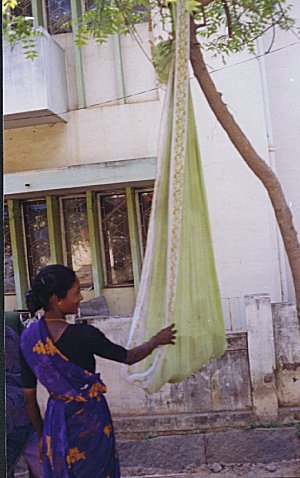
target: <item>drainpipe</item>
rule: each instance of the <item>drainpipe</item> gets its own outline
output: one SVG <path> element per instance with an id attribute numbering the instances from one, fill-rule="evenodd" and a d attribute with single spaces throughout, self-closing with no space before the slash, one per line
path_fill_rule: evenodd
<path id="1" fill-rule="evenodd" d="M 119 100 L 119 104 L 121 105 L 126 103 L 125 98 L 125 82 L 124 75 L 122 58 L 121 43 L 121 38 L 119 33 L 117 33 L 113 36 L 114 52 L 114 57 L 115 69 L 117 85 L 117 92 Z"/>
<path id="2" fill-rule="evenodd" d="M 262 94 L 265 117 L 265 121 L 267 133 L 268 147 L 269 164 L 276 175 L 276 148 L 274 142 L 270 109 L 269 94 L 268 84 L 266 70 L 266 65 L 263 44 L 262 37 L 257 40 L 257 53 L 260 57 L 258 59 L 262 90 Z M 281 298 L 282 302 L 288 302 L 288 287 L 286 263 L 286 254 L 282 238 L 278 227 L 276 224 L 276 233 L 278 248 L 278 254 L 281 288 Z"/>
<path id="3" fill-rule="evenodd" d="M 86 102 L 85 87 L 83 67 L 82 49 L 74 43 L 74 52 L 75 68 L 75 72 L 77 91 L 78 108 L 81 109 L 86 107 Z M 78 18 L 82 15 L 82 11 L 81 4 L 79 0 L 71 0 L 71 14 L 72 22 L 73 38 L 74 40 L 78 31 Z"/>

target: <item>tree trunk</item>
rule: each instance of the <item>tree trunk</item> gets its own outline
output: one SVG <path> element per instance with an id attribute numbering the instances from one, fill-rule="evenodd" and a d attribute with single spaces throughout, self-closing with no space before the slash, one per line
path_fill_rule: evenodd
<path id="1" fill-rule="evenodd" d="M 248 166 L 261 181 L 266 189 L 270 198 L 281 233 L 289 262 L 293 278 L 296 296 L 297 312 L 298 319 L 300 324 L 300 247 L 295 229 L 291 212 L 285 199 L 284 194 L 279 181 L 272 169 L 266 163 L 256 152 L 251 144 L 229 111 L 211 78 L 205 64 L 196 34 L 197 27 L 192 16 L 191 19 L 190 48 L 190 58 L 193 68 L 195 76 L 209 104 L 217 119 L 228 135 L 231 141 L 241 155 Z"/>

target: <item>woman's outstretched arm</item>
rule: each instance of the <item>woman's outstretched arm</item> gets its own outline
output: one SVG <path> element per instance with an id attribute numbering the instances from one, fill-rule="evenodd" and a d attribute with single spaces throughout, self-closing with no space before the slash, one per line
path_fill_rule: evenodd
<path id="1" fill-rule="evenodd" d="M 175 329 L 175 325 L 173 324 L 165 328 L 160 331 L 148 341 L 132 349 L 127 350 L 127 354 L 125 362 L 126 364 L 131 365 L 138 362 L 142 360 L 152 353 L 154 349 L 162 345 L 175 344 L 175 340 L 177 331 Z"/>

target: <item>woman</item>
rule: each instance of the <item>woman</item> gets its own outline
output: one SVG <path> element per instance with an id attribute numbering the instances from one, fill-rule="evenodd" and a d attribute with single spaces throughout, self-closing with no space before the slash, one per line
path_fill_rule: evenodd
<path id="1" fill-rule="evenodd" d="M 159 345 L 174 344 L 176 332 L 173 325 L 162 330 L 148 341 L 133 349 L 128 350 L 111 342 L 95 327 L 85 324 L 67 324 L 66 314 L 76 314 L 82 297 L 80 283 L 73 270 L 61 265 L 52 265 L 44 268 L 36 277 L 31 290 L 27 294 L 27 306 L 32 314 L 43 307 L 45 316 L 24 331 L 21 337 L 21 349 L 24 358 L 22 364 L 22 379 L 26 404 L 29 416 L 40 437 L 41 456 L 44 462 L 44 478 L 120 478 L 120 471 L 115 446 L 114 432 L 110 414 L 104 395 L 106 388 L 100 378 L 100 374 L 95 373 L 95 355 L 126 364 L 133 364 L 148 356 Z M 46 387 L 50 395 L 43 424 L 36 397 L 36 385 L 37 379 Z"/>

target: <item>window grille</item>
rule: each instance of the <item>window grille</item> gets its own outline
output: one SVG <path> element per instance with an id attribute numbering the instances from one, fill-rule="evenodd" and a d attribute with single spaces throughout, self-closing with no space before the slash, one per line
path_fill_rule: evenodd
<path id="1" fill-rule="evenodd" d="M 90 240 L 88 225 L 86 200 L 85 197 L 78 197 L 74 198 L 62 198 L 63 212 L 63 219 L 65 234 L 65 249 L 67 261 L 67 265 L 74 270 L 80 281 L 83 288 L 89 288 L 93 286 L 92 259 L 91 255 Z"/>
<path id="2" fill-rule="evenodd" d="M 15 286 L 14 275 L 13 262 L 11 240 L 9 222 L 8 209 L 6 205 L 4 207 L 4 219 L 3 223 L 4 227 L 4 288 L 5 294 L 15 294 Z"/>
<path id="3" fill-rule="evenodd" d="M 23 202 L 23 208 L 25 229 L 28 266 L 30 282 L 32 282 L 38 272 L 50 263 L 51 256 L 50 255 L 50 249 L 48 231 L 48 225 L 46 201 L 44 200 L 35 200 L 37 201 Z"/>
<path id="4" fill-rule="evenodd" d="M 140 214 L 141 233 L 142 241 L 143 252 L 145 252 L 147 240 L 147 236 L 151 211 L 153 195 L 153 191 L 141 191 L 143 192 L 138 192 L 138 198 Z"/>
<path id="5" fill-rule="evenodd" d="M 13 9 L 13 13 L 15 16 L 32 17 L 32 9 L 31 0 L 19 0 L 17 6 Z"/>
<path id="6" fill-rule="evenodd" d="M 46 3 L 47 18 L 47 22 L 48 30 L 50 34 L 55 34 L 71 32 L 72 31 L 71 26 L 66 23 L 71 22 L 71 7 L 70 0 L 47 0 Z"/>
<path id="7" fill-rule="evenodd" d="M 133 275 L 131 254 L 127 211 L 126 196 L 124 193 L 105 195 L 100 196 L 102 229 L 103 234 L 104 250 L 106 270 L 106 286 L 133 285 Z"/>

